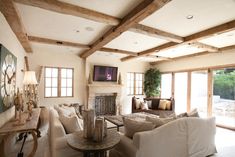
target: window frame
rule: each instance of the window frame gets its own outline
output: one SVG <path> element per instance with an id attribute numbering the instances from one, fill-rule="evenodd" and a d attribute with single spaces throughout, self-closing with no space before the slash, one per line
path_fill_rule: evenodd
<path id="1" fill-rule="evenodd" d="M 134 90 L 134 93 L 133 94 L 129 94 L 127 93 L 128 96 L 139 95 L 144 95 L 144 73 L 139 72 L 127 72 L 127 76 L 128 74 L 129 73 L 135 74 L 134 75 L 134 82 L 133 80 L 134 86 L 133 85 Z M 136 88 L 140 88 L 141 87 L 136 87 L 136 82 L 139 80 L 136 80 L 136 74 L 141 74 L 142 76 L 142 94 L 136 94 Z M 131 87 L 126 87 L 128 89 Z M 128 79 L 127 80 L 128 82 Z"/>
<path id="2" fill-rule="evenodd" d="M 44 69 L 44 98 L 70 98 L 74 97 L 74 68 L 66 67 L 57 67 L 49 66 L 45 66 Z M 57 96 L 46 96 L 46 68 L 56 68 L 58 70 L 57 83 Z M 70 96 L 61 96 L 61 81 L 62 79 L 61 74 L 61 70 L 63 69 L 71 69 L 72 71 L 72 95 Z M 51 86 L 50 88 L 52 88 Z M 67 80 L 67 77 L 66 78 Z M 67 86 L 66 87 L 67 89 Z"/>

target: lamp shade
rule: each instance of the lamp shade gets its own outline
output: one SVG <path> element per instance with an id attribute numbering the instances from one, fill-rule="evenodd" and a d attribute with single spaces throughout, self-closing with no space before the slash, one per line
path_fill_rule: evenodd
<path id="1" fill-rule="evenodd" d="M 36 76 L 34 71 L 25 71 L 23 82 L 23 84 L 27 85 L 32 84 L 30 85 L 37 84 Z"/>

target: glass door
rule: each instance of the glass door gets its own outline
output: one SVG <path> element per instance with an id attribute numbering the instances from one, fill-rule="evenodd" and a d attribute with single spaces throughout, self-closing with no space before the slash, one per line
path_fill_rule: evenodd
<path id="1" fill-rule="evenodd" d="M 172 89 L 171 85 L 172 87 L 172 74 L 162 74 L 161 77 L 161 98 L 171 98 L 172 91 L 171 87 Z"/>
<path id="2" fill-rule="evenodd" d="M 195 108 L 197 108 L 197 109 L 199 113 L 200 117 L 207 117 L 207 101 L 208 95 L 207 97 L 208 87 L 208 75 L 207 71 L 195 71 L 191 73 L 191 110 Z"/>
<path id="3" fill-rule="evenodd" d="M 225 126 L 226 127 L 235 128 L 235 68 L 225 68 L 227 69 L 218 70 L 214 70 L 213 73 L 213 100 L 212 111 L 212 115 L 216 117 L 216 123 L 219 125 Z"/>
<path id="4" fill-rule="evenodd" d="M 174 96 L 175 100 L 175 110 L 176 114 L 182 113 L 187 111 L 187 84 L 188 76 L 187 72 L 183 72 L 181 73 L 175 73 L 175 84 L 174 82 L 175 90 L 175 98 Z"/>

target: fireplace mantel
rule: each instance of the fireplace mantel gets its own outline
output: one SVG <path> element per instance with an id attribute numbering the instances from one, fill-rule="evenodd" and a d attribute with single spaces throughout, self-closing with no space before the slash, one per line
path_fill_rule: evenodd
<path id="1" fill-rule="evenodd" d="M 122 85 L 115 83 L 92 83 L 87 85 L 88 89 L 88 108 L 94 109 L 95 100 L 95 96 L 102 94 L 112 94 L 116 95 L 116 114 L 120 114 L 121 112 L 120 100 L 121 96 L 122 90 L 123 85 Z"/>

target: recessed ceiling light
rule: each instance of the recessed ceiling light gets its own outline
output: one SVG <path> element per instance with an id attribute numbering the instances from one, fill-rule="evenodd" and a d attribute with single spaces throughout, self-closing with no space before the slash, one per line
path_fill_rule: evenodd
<path id="1" fill-rule="evenodd" d="M 194 16 L 192 15 L 187 15 L 186 18 L 189 19 L 193 19 Z"/>
<path id="2" fill-rule="evenodd" d="M 79 33 L 81 31 L 77 30 L 76 29 L 76 33 Z"/>
<path id="3" fill-rule="evenodd" d="M 90 31 L 90 32 L 95 30 L 93 29 L 95 28 L 89 27 L 85 27 L 85 30 Z"/>
<path id="4" fill-rule="evenodd" d="M 137 40 L 136 42 L 135 40 L 134 44 L 138 44 Z"/>

